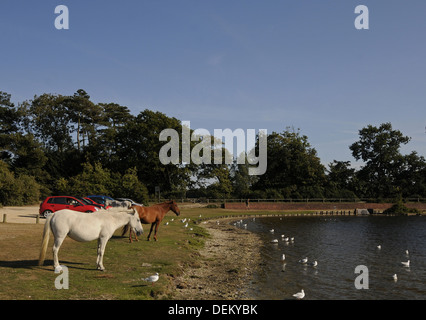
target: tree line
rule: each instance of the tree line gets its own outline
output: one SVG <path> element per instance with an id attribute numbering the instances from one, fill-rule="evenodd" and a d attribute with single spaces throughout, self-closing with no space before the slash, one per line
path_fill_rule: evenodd
<path id="1" fill-rule="evenodd" d="M 160 188 L 162 196 L 168 198 L 202 197 L 209 198 L 272 198 L 276 199 L 293 198 L 369 198 L 426 197 L 426 160 L 415 151 L 407 155 L 401 154 L 400 147 L 411 140 L 398 130 L 393 129 L 391 123 L 384 123 L 377 127 L 369 125 L 359 130 L 359 140 L 349 146 L 355 160 L 363 160 L 363 165 L 358 169 L 352 168 L 350 162 L 335 160 L 326 167 L 322 164 L 317 152 L 310 144 L 307 137 L 298 131 L 287 127 L 281 133 L 273 132 L 267 135 L 267 172 L 259 176 L 249 176 L 247 164 L 224 164 L 206 164 L 164 165 L 160 163 L 159 152 L 165 142 L 159 141 L 160 131 L 169 128 L 182 133 L 181 120 L 147 109 L 134 116 L 126 106 L 113 103 L 94 103 L 86 91 L 81 89 L 70 96 L 46 93 L 15 105 L 11 100 L 11 95 L 0 91 L 0 205 L 32 204 L 49 195 L 69 194 L 83 196 L 89 194 L 107 194 L 114 197 L 128 197 L 144 203 L 154 196 L 156 187 Z"/>

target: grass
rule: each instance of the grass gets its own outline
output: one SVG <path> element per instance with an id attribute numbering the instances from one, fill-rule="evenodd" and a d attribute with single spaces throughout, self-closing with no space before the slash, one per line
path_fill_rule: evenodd
<path id="1" fill-rule="evenodd" d="M 128 236 L 122 237 L 121 230 L 117 230 L 106 246 L 104 260 L 105 272 L 96 271 L 96 261 L 97 241 L 81 243 L 66 238 L 59 252 L 59 263 L 68 267 L 69 275 L 69 289 L 55 289 L 55 279 L 60 275 L 53 272 L 52 249 L 53 237 L 51 236 L 44 266 L 38 266 L 38 258 L 44 225 L 0 223 L 0 299 L 34 300 L 91 299 L 118 299 L 123 300 L 146 299 L 172 299 L 174 287 L 173 279 L 187 268 L 199 265 L 198 249 L 202 247 L 209 236 L 198 223 L 203 219 L 209 219 L 232 215 L 234 216 L 260 214 L 283 214 L 282 210 L 278 212 L 265 211 L 259 212 L 202 208 L 181 209 L 181 216 L 177 217 L 172 213 L 167 214 L 158 231 L 158 241 L 146 241 L 150 225 L 144 225 L 145 233 L 139 237 L 139 242 L 129 243 Z M 160 274 L 160 280 L 153 285 L 140 280 L 156 272 Z M 181 222 L 182 218 L 190 218 L 189 227 L 185 228 Z"/>

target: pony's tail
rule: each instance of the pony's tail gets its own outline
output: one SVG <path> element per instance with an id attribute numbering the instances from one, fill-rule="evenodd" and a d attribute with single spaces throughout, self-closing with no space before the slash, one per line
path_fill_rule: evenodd
<path id="1" fill-rule="evenodd" d="M 50 227 L 50 222 L 53 215 L 52 213 L 46 220 L 43 233 L 43 236 L 41 248 L 38 265 L 41 266 L 45 263 L 44 262 L 48 245 L 49 241 L 51 228 Z"/>
<path id="2" fill-rule="evenodd" d="M 127 232 L 129 229 L 129 224 L 127 224 L 123 227 L 121 236 L 124 236 Z"/>

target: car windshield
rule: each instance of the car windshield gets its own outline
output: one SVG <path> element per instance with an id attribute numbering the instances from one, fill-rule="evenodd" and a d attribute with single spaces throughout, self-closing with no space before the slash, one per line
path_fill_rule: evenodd
<path id="1" fill-rule="evenodd" d="M 88 200 L 81 197 L 76 197 L 76 198 L 85 204 L 87 204 L 91 205 L 92 203 Z"/>

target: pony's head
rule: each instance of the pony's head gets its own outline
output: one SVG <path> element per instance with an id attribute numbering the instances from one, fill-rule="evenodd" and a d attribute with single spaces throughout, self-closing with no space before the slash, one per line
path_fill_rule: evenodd
<path id="1" fill-rule="evenodd" d="M 130 213 L 130 220 L 129 224 L 130 226 L 137 235 L 139 235 L 143 233 L 143 228 L 138 214 L 133 208 Z"/>
<path id="2" fill-rule="evenodd" d="M 176 215 L 177 216 L 181 215 L 180 214 L 180 210 L 179 207 L 178 207 L 176 202 L 173 200 L 169 201 L 168 200 L 168 204 L 170 205 L 170 210 L 172 210 Z"/>

